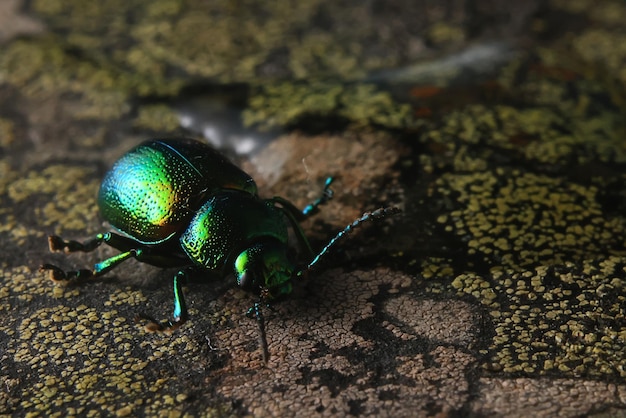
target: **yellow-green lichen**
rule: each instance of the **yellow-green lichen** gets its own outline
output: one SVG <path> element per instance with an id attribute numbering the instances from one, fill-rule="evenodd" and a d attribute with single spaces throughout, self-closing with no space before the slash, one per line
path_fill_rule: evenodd
<path id="1" fill-rule="evenodd" d="M 269 128 L 293 124 L 307 116 L 320 117 L 343 117 L 361 126 L 370 125 L 378 125 L 394 128 L 405 127 L 411 125 L 410 107 L 405 104 L 400 104 L 395 101 L 388 92 L 380 91 L 376 86 L 367 84 L 345 84 L 325 82 L 297 83 L 285 82 L 257 86 L 243 115 L 246 125 L 255 125 L 261 128 Z"/>
<path id="2" fill-rule="evenodd" d="M 450 24 L 442 21 L 436 23 L 426 30 L 426 38 L 435 45 L 451 44 L 463 42 L 466 35 L 462 27 Z"/>
<path id="3" fill-rule="evenodd" d="M 30 407 L 47 409 L 48 398 L 52 396 L 58 400 L 57 408 L 64 404 L 72 404 L 76 402 L 103 412 L 113 413 L 113 398 L 122 394 L 129 396 L 139 396 L 145 389 L 144 377 L 136 370 L 126 370 L 113 366 L 116 358 L 124 359 L 123 365 L 140 364 L 142 360 L 134 358 L 131 350 L 132 345 L 121 342 L 106 349 L 106 342 L 113 334 L 132 343 L 132 333 L 122 332 L 123 328 L 111 322 L 100 312 L 82 305 L 74 308 L 61 306 L 41 309 L 24 319 L 18 327 L 19 338 L 9 352 L 13 354 L 13 360 L 18 363 L 28 364 L 34 373 L 38 374 L 40 383 L 25 389 L 22 398 L 30 403 Z M 64 371 L 64 378 L 59 380 L 53 370 L 61 366 Z M 69 328 L 64 325 L 76 323 L 75 328 Z M 111 311 L 113 317 L 117 316 L 115 311 Z M 138 387 L 133 382 L 141 383 Z"/>
<path id="4" fill-rule="evenodd" d="M 179 120 L 177 115 L 169 106 L 161 105 L 150 105 L 141 107 L 137 116 L 133 121 L 133 125 L 138 128 L 159 132 L 161 135 L 170 132 L 175 131 L 179 126 Z"/>
<path id="5" fill-rule="evenodd" d="M 54 37 L 13 42 L 0 57 L 0 78 L 20 89 L 21 93 L 28 97 L 40 99 L 63 93 L 76 95 L 80 98 L 80 105 L 75 108 L 76 117 L 108 120 L 118 118 L 129 111 L 123 87 L 128 88 L 129 83 L 124 83 L 119 74 L 106 64 L 97 65 L 87 60 L 81 60 L 67 53 Z"/>
<path id="6" fill-rule="evenodd" d="M 489 309 L 495 333 L 489 347 L 482 352 L 490 356 L 490 362 L 484 366 L 513 374 L 551 374 L 558 371 L 561 375 L 612 376 L 626 377 L 626 371 L 622 366 L 626 360 L 626 353 L 622 348 L 626 341 L 626 335 L 621 324 L 623 317 L 622 307 L 626 301 L 623 281 L 613 279 L 614 275 L 622 275 L 626 259 L 615 257 L 597 261 L 585 261 L 577 265 L 570 264 L 552 267 L 543 266 L 527 271 L 497 271 L 485 276 L 474 274 L 461 274 L 454 279 L 451 286 L 461 294 L 468 294 Z"/>
<path id="7" fill-rule="evenodd" d="M 14 123 L 10 119 L 0 118 L 0 147 L 7 147 L 11 145 L 15 141 L 15 137 L 14 133 L 15 129 Z"/>
<path id="8" fill-rule="evenodd" d="M 181 1 L 162 0 L 125 2 L 117 0 L 87 5 L 78 0 L 48 1 L 37 0 L 29 8 L 47 23 L 51 31 L 63 33 L 63 40 L 69 48 L 76 49 L 92 59 L 112 62 L 129 77 L 134 73 L 144 81 L 135 89 L 143 94 L 170 89 L 185 77 L 208 78 L 222 82 L 247 81 L 288 76 L 297 78 L 318 77 L 338 77 L 354 80 L 376 69 L 387 68 L 407 61 L 407 54 L 416 56 L 419 51 L 406 48 L 403 42 L 390 44 L 387 38 L 391 36 L 405 36 L 407 43 L 418 39 L 408 21 L 392 32 L 381 33 L 381 16 L 368 6 L 357 4 L 331 3 L 318 0 L 296 3 L 281 1 L 261 3 L 193 0 Z M 463 35 L 454 24 L 448 27 L 433 25 L 432 37 L 438 41 L 464 39 Z M 415 7 L 410 13 L 421 13 Z M 314 24 L 321 20 L 323 25 Z"/>
<path id="9" fill-rule="evenodd" d="M 450 228 L 452 232 L 467 241 L 468 255 L 477 257 L 495 266 L 516 268 L 541 263 L 561 264 L 569 260 L 579 260 L 600 255 L 621 242 L 619 237 L 626 234 L 626 222 L 621 218 L 605 218 L 597 198 L 598 189 L 593 186 L 584 186 L 546 176 L 520 172 L 516 170 L 506 172 L 499 170 L 495 172 L 484 172 L 465 174 L 450 174 L 442 176 L 437 182 L 443 194 L 456 193 L 460 207 L 445 216 L 440 216 L 438 220 Z"/>
<path id="10" fill-rule="evenodd" d="M 12 398 L 0 401 L 11 404 L 11 408 L 54 416 L 60 416 L 59 410 L 71 415 L 109 415 L 130 412 L 153 415 L 166 411 L 174 415 L 182 413 L 188 395 L 175 390 L 178 384 L 176 375 L 156 378 L 153 363 L 163 358 L 175 358 L 183 362 L 191 362 L 190 356 L 197 357 L 202 347 L 181 332 L 173 337 L 142 335 L 139 349 L 136 341 L 141 328 L 120 314 L 113 306 L 136 305 L 136 309 L 142 309 L 145 299 L 140 292 L 127 288 L 115 290 L 108 299 L 114 303 L 95 308 L 86 304 L 75 303 L 71 305 L 48 303 L 49 307 L 41 308 L 41 300 L 52 293 L 52 283 L 41 274 L 22 268 L 0 270 L 0 311 L 20 310 L 23 315 L 7 318 L 0 327 L 0 332 L 12 338 L 0 355 L 3 364 L 10 364 L 22 371 L 17 383 L 21 391 Z M 21 380 L 28 381 L 29 385 L 19 385 Z M 157 392 L 151 395 L 150 389 L 157 387 Z M 80 292 L 89 292 L 91 288 L 85 287 Z M 93 295 L 93 301 L 100 295 Z"/>
<path id="11" fill-rule="evenodd" d="M 0 162 L 0 195 L 4 195 L 7 191 L 9 186 L 13 183 L 14 180 L 20 177 L 20 173 L 17 171 L 12 169 L 10 162 L 3 158 Z M 0 205 L 0 212 L 6 209 L 6 201 L 2 201 Z"/>
<path id="12" fill-rule="evenodd" d="M 55 225 L 59 233 L 62 229 L 87 230 L 89 225 L 93 225 L 93 215 L 96 211 L 96 202 L 97 182 L 93 175 L 93 169 L 82 167 L 74 167 L 63 165 L 51 165 L 42 170 L 35 170 L 24 174 L 21 178 L 14 181 L 8 186 L 7 195 L 15 205 L 29 198 L 43 194 L 50 194 L 55 196 L 40 208 L 36 208 L 37 218 L 37 224 L 41 226 L 48 226 Z"/>
<path id="13" fill-rule="evenodd" d="M 621 82 L 622 87 L 626 86 L 626 69 L 623 68 L 626 61 L 626 33 L 618 33 L 611 31 L 600 29 L 583 32 L 573 40 L 573 45 L 576 50 L 585 61 L 596 63 L 601 62 L 607 70 L 618 77 Z"/>
<path id="14" fill-rule="evenodd" d="M 521 109 L 503 105 L 488 107 L 475 103 L 460 110 L 453 111 L 443 117 L 440 126 L 425 133 L 424 140 L 442 145 L 454 153 L 455 169 L 461 171 L 483 171 L 486 167 L 486 158 L 489 154 L 482 155 L 473 153 L 463 144 L 495 146 L 503 150 L 511 150 L 519 153 L 528 160 L 554 164 L 565 164 L 574 157 L 580 165 L 596 158 L 608 162 L 626 162 L 626 146 L 621 136 L 620 126 L 624 126 L 624 122 L 616 112 L 596 112 L 596 116 L 586 116 L 575 110 L 576 106 L 572 105 L 566 114 L 539 107 Z"/>

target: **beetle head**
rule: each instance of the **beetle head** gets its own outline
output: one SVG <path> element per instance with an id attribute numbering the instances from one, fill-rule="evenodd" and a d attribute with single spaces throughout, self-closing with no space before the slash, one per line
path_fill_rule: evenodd
<path id="1" fill-rule="evenodd" d="M 266 302 L 274 301 L 291 293 L 292 289 L 291 279 L 295 268 L 287 256 L 287 249 L 286 245 L 276 240 L 269 240 L 256 243 L 241 252 L 235 261 L 235 275 L 239 286 L 244 290 L 260 294 L 262 299 Z"/>

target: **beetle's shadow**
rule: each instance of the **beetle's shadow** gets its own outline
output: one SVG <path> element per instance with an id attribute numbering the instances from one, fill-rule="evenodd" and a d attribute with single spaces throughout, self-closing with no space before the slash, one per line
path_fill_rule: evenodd
<path id="1" fill-rule="evenodd" d="M 184 296 L 187 303 L 190 307 L 198 307 L 205 303 L 216 300 L 222 296 L 229 290 L 235 287 L 234 278 L 230 276 L 223 278 L 218 275 L 202 269 L 193 269 L 183 285 Z M 127 283 L 132 289 L 141 291 L 148 299 L 146 303 L 149 310 L 151 305 L 155 307 L 170 306 L 173 304 L 174 297 L 173 292 L 173 278 L 180 269 L 173 268 L 163 269 L 142 265 L 142 267 L 146 267 L 145 274 L 139 277 L 133 278 L 132 283 Z M 156 313 L 159 317 L 165 313 Z M 168 310 L 167 315 L 172 314 Z"/>

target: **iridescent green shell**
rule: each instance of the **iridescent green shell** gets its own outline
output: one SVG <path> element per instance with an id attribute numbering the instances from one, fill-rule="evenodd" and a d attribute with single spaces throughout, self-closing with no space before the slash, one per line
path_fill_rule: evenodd
<path id="1" fill-rule="evenodd" d="M 261 238 L 265 240 L 271 237 L 286 245 L 288 238 L 288 231 L 283 213 L 272 204 L 247 193 L 231 190 L 225 190 L 209 198 L 206 202 L 197 212 L 180 238 L 181 246 L 191 260 L 197 264 L 211 270 L 221 271 L 232 267 L 235 258 L 244 250 Z"/>
<path id="2" fill-rule="evenodd" d="M 163 242 L 185 229 L 192 216 L 198 208 L 212 194 L 219 190 L 233 189 L 250 196 L 256 195 L 258 189 L 253 179 L 218 152 L 207 145 L 193 140 L 178 139 L 174 140 L 155 140 L 144 142 L 121 157 L 106 175 L 101 185 L 98 198 L 98 204 L 102 215 L 113 227 L 145 245 Z"/>

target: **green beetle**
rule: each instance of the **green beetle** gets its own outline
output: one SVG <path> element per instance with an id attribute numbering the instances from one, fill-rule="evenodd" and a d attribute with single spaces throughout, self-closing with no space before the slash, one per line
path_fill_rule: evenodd
<path id="1" fill-rule="evenodd" d="M 398 208 L 382 208 L 362 216 L 339 233 L 316 256 L 298 223 L 313 214 L 334 195 L 330 188 L 333 178 L 328 178 L 319 198 L 301 211 L 280 196 L 265 200 L 258 197 L 255 181 L 220 153 L 204 143 L 189 139 L 159 139 L 144 142 L 123 155 L 106 175 L 99 190 L 98 205 L 102 216 L 117 231 L 98 234 L 86 242 L 67 241 L 55 235 L 48 238 L 51 251 L 90 252 L 105 242 L 122 253 L 95 264 L 93 268 L 66 272 L 50 263 L 40 267 L 50 272 L 51 279 L 57 282 L 66 282 L 104 274 L 129 258 L 160 267 L 183 267 L 174 277 L 174 305 L 173 320 L 162 323 L 148 317 L 147 331 L 172 332 L 189 318 L 181 285 L 193 269 L 203 269 L 224 277 L 233 269 L 237 283 L 242 289 L 257 294 L 260 298 L 247 313 L 259 322 L 264 359 L 268 357 L 263 318 L 260 307 L 276 301 L 291 293 L 293 280 L 310 271 L 337 241 L 363 222 L 383 218 L 398 212 Z M 288 257 L 288 224 L 292 228 L 309 262 L 300 268 Z"/>

